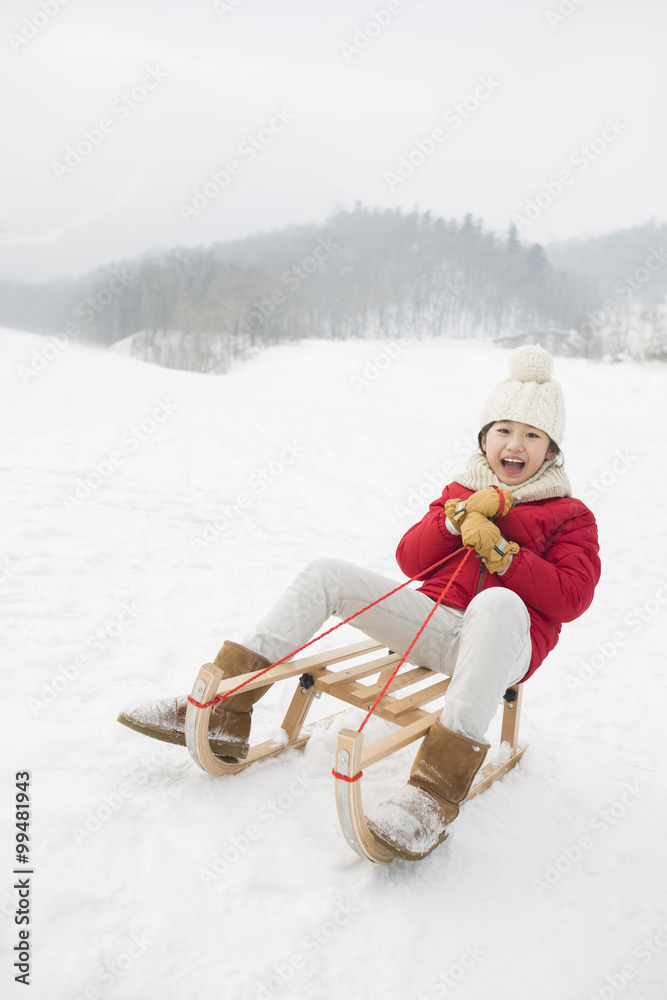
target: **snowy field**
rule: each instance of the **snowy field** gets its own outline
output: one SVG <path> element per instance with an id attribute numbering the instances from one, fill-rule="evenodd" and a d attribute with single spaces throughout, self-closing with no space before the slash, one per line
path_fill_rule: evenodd
<path id="1" fill-rule="evenodd" d="M 331 773 L 336 729 L 360 724 L 362 714 L 352 711 L 306 746 L 232 777 L 213 778 L 199 771 L 184 750 L 142 738 L 114 721 L 120 708 L 190 690 L 199 665 L 213 657 L 225 638 L 239 639 L 308 559 L 336 554 L 402 580 L 393 558 L 397 541 L 462 465 L 474 443 L 482 403 L 492 385 L 506 376 L 509 352 L 469 341 L 314 343 L 277 347 L 219 377 L 172 371 L 6 329 L 0 332 L 0 397 L 3 413 L 0 579 L 4 711 L 0 993 L 11 1000 L 311 1000 L 486 1000 L 664 1000 L 667 980 L 667 877 L 664 720 L 667 571 L 666 369 L 556 358 L 555 373 L 566 393 L 565 460 L 576 494 L 596 512 L 604 571 L 594 604 L 582 619 L 564 627 L 560 643 L 525 689 L 522 740 L 531 744 L 519 767 L 463 809 L 447 842 L 423 862 L 373 866 L 351 852 L 338 826 Z M 18 935 L 14 813 L 15 773 L 30 772 L 30 990 L 13 980 Z M 367 808 L 404 784 L 415 746 L 368 770 L 363 791 Z M 276 733 L 292 684 L 274 688 L 256 709 L 256 732 Z M 335 644 L 358 636 L 349 626 L 325 641 Z M 378 735 L 388 724 L 377 721 L 365 731 Z"/>

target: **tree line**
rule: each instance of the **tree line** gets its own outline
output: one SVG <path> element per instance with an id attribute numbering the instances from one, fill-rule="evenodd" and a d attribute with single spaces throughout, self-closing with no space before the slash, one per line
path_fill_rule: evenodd
<path id="1" fill-rule="evenodd" d="M 123 340 L 129 352 L 159 363 L 205 371 L 225 371 L 234 358 L 273 344 L 310 338 L 341 340 L 360 337 L 430 336 L 543 339 L 552 350 L 591 357 L 616 356 L 667 357 L 667 326 L 664 315 L 667 274 L 661 240 L 667 244 L 665 228 L 654 223 L 596 241 L 573 241 L 550 248 L 522 243 L 514 226 L 501 236 L 485 229 L 482 221 L 469 214 L 459 221 L 442 219 L 429 213 L 370 209 L 358 203 L 352 211 L 339 211 L 324 223 L 297 226 L 198 248 L 177 248 L 109 266 L 78 280 L 39 286 L 0 284 L 0 323 L 49 333 L 69 325 L 70 336 L 105 348 Z"/>

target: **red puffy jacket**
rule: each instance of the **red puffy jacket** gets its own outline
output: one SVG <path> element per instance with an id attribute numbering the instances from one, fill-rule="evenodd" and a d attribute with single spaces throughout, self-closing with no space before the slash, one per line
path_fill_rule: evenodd
<path id="1" fill-rule="evenodd" d="M 517 504 L 505 516 L 494 520 L 504 537 L 519 544 L 521 548 L 502 577 L 488 572 L 477 554 L 470 556 L 447 594 L 445 604 L 464 609 L 481 589 L 502 586 L 514 591 L 525 603 L 531 619 L 532 656 L 529 670 L 523 680 L 531 676 L 558 641 L 562 623 L 576 619 L 590 606 L 600 574 L 600 566 L 597 527 L 593 514 L 579 499 L 563 497 Z M 425 580 L 419 590 L 435 600 L 452 577 L 462 557 L 455 557 L 428 576 L 423 571 L 461 546 L 461 538 L 447 530 L 444 503 L 450 498 L 466 498 L 474 492 L 456 483 L 451 483 L 431 505 L 422 520 L 410 528 L 399 543 L 396 556 L 400 568 L 407 576 Z"/>

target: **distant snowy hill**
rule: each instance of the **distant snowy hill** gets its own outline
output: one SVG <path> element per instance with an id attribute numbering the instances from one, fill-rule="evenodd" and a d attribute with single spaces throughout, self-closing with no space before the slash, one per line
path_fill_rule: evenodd
<path id="1" fill-rule="evenodd" d="M 228 372 L 235 359 L 250 354 L 248 338 L 221 333 L 186 332 L 178 330 L 162 330 L 148 331 L 142 330 L 129 335 L 111 345 L 110 350 L 118 354 L 180 370 L 222 374 Z"/>
<path id="2" fill-rule="evenodd" d="M 615 997 L 663 1000 L 667 978 L 664 709 L 666 696 L 667 529 L 664 431 L 667 415 L 666 370 L 660 365 L 602 364 L 558 357 L 554 370 L 566 393 L 565 462 L 576 493 L 596 512 L 604 571 L 594 604 L 582 619 L 564 626 L 560 643 L 525 689 L 522 736 L 531 746 L 517 768 L 462 811 L 448 840 L 425 861 L 373 867 L 350 851 L 338 826 L 331 773 L 337 728 L 361 721 L 352 709 L 300 751 L 292 751 L 231 778 L 212 778 L 198 771 L 184 750 L 142 738 L 115 723 L 120 708 L 190 689 L 199 666 L 212 658 L 225 638 L 239 639 L 308 559 L 336 554 L 402 580 L 394 559 L 395 545 L 474 449 L 482 403 L 492 384 L 506 377 L 509 351 L 460 340 L 318 341 L 275 347 L 219 376 L 169 370 L 110 353 L 9 330 L 0 330 L 0 395 L 3 417 L 0 589 L 5 719 L 0 907 L 2 997 L 38 1000 L 381 1000 L 482 1000 L 610 1000 Z M 15 981 L 14 948 L 19 945 L 14 775 L 30 772 L 31 989 Z M 415 746 L 369 769 L 363 780 L 367 808 L 403 785 Z M 255 710 L 258 735 L 275 733 L 291 690 L 272 690 Z M 380 721 L 369 724 L 369 736 L 386 731 Z M 336 709 L 321 698 L 321 715 Z"/>

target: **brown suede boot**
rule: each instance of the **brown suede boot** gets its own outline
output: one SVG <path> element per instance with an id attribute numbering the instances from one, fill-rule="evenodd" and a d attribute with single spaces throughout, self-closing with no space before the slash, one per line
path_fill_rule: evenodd
<path id="1" fill-rule="evenodd" d="M 244 759 L 247 755 L 249 747 L 249 738 L 253 705 L 270 689 L 270 685 L 250 691 L 243 689 L 238 693 L 230 696 L 213 708 L 211 718 L 215 717 L 215 723 L 219 732 L 223 733 L 228 743 L 226 754 L 231 757 Z M 227 640 L 212 663 L 222 670 L 225 679 L 264 669 L 270 665 L 271 661 L 239 644 Z"/>
<path id="2" fill-rule="evenodd" d="M 368 819 L 369 828 L 376 839 L 399 857 L 409 860 L 418 860 L 428 854 L 446 838 L 451 824 L 458 814 L 461 803 L 467 796 L 475 776 L 482 765 L 490 746 L 447 729 L 438 719 L 429 730 L 414 761 L 408 783 L 396 796 L 377 807 Z"/>
<path id="3" fill-rule="evenodd" d="M 209 739 L 213 753 L 224 758 L 244 759 L 247 755 L 253 704 L 269 690 L 270 685 L 249 692 L 242 690 L 212 708 L 209 724 Z M 188 702 L 184 696 L 142 706 L 120 713 L 117 721 L 147 736 L 175 744 L 185 746 L 185 719 Z M 270 660 L 234 642 L 226 641 L 213 662 L 222 670 L 225 678 L 240 676 L 270 666 Z"/>

